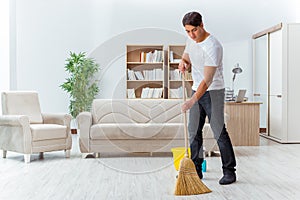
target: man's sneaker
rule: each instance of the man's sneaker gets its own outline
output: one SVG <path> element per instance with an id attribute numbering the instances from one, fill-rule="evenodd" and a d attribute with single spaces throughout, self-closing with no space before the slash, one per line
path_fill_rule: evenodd
<path id="1" fill-rule="evenodd" d="M 228 174 L 224 174 L 224 176 L 219 180 L 219 184 L 224 185 L 230 184 L 235 182 L 236 180 L 236 174 L 234 173 L 226 173 Z"/>
<path id="2" fill-rule="evenodd" d="M 204 178 L 203 177 L 202 169 L 201 171 L 198 171 L 197 169 L 197 173 L 200 179 Z"/>
<path id="3" fill-rule="evenodd" d="M 203 177 L 202 168 L 202 166 L 195 166 L 196 168 L 197 173 L 200 179 L 204 178 Z"/>

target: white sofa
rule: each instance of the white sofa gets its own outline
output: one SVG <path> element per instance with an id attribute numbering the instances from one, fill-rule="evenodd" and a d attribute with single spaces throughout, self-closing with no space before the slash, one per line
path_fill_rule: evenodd
<path id="1" fill-rule="evenodd" d="M 79 131 L 79 140 L 80 152 L 85 153 L 116 152 L 170 152 L 172 147 L 184 147 L 184 134 L 183 115 L 181 111 L 182 100 L 168 99 L 94 99 L 91 112 L 82 112 L 77 116 L 77 120 Z M 216 144 L 215 140 L 212 138 L 208 140 L 204 140 L 207 152 Z M 204 135 L 211 136 L 209 124 L 205 124 Z M 212 143 L 210 148 L 207 143 Z"/>

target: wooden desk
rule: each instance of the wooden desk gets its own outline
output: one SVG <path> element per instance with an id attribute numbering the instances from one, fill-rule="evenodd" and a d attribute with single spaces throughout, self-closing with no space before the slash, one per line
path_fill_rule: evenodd
<path id="1" fill-rule="evenodd" d="M 227 130 L 230 136 L 233 146 L 259 146 L 259 118 L 260 120 L 259 108 L 260 102 L 245 102 L 241 103 L 229 102 L 225 102 L 225 113 L 229 114 L 229 119 L 227 122 Z"/>

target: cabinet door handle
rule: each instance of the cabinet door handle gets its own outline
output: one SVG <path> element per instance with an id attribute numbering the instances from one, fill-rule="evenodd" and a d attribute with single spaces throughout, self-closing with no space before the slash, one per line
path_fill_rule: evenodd
<path id="1" fill-rule="evenodd" d="M 282 95 L 280 94 L 276 95 L 268 95 L 270 96 L 280 98 L 282 98 Z"/>
<path id="2" fill-rule="evenodd" d="M 261 96 L 261 94 L 257 93 L 252 94 L 255 96 Z"/>

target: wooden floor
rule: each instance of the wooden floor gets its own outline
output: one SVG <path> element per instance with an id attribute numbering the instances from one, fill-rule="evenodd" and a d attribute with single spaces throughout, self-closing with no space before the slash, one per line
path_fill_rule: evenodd
<path id="1" fill-rule="evenodd" d="M 99 159 L 92 158 L 82 159 L 78 149 L 77 135 L 73 135 L 73 148 L 69 159 L 64 159 L 64 152 L 45 153 L 44 159 L 39 159 L 38 154 L 32 156 L 30 164 L 25 164 L 22 155 L 16 153 L 8 152 L 6 159 L 0 158 L 0 200 L 7 200 L 57 200 L 78 200 L 82 199 L 95 200 L 146 200 L 213 199 L 219 200 L 226 199 L 242 200 L 249 199 L 281 199 L 300 199 L 300 144 L 280 144 L 261 137 L 261 146 L 253 147 L 235 147 L 237 162 L 237 171 L 238 181 L 232 185 L 222 186 L 217 183 L 222 175 L 220 157 L 207 157 L 207 171 L 204 175 L 203 182 L 214 192 L 207 194 L 193 196 L 177 197 L 173 195 L 176 172 L 173 165 L 173 160 L 170 154 L 155 154 L 151 157 L 147 154 L 121 155 L 105 154 Z"/>

